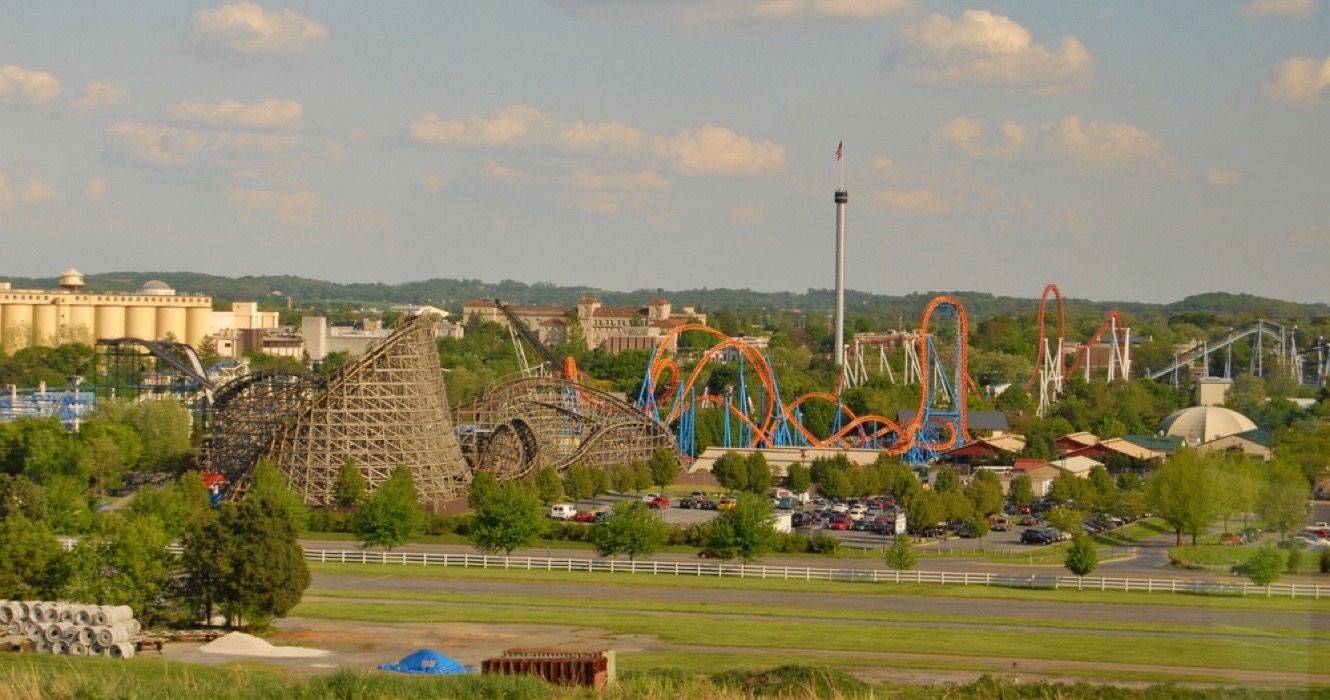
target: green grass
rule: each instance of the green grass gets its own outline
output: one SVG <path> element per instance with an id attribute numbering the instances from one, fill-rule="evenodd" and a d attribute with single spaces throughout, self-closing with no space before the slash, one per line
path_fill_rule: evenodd
<path id="1" fill-rule="evenodd" d="M 670 643 L 724 647 L 754 647 L 811 652 L 858 652 L 866 650 L 955 656 L 970 654 L 975 650 L 1000 649 L 1000 656 L 1090 662 L 1109 659 L 1119 663 L 1206 668 L 1223 668 L 1310 673 L 1330 666 L 1330 645 L 1307 644 L 1304 640 L 1277 638 L 1250 640 L 1195 637 L 1181 642 L 1175 637 L 1155 637 L 1142 634 L 1101 635 L 1090 632 L 1045 632 L 1029 631 L 996 633 L 985 629 L 893 625 L 885 634 L 847 634 L 844 623 L 803 621 L 796 626 L 784 620 L 749 619 L 698 612 L 681 613 L 584 609 L 547 609 L 519 606 L 415 604 L 388 603 L 303 602 L 292 611 L 294 616 L 378 622 L 464 622 L 542 624 L 604 629 L 615 634 L 651 635 Z"/>
<path id="2" fill-rule="evenodd" d="M 1190 545 L 1171 547 L 1168 552 L 1171 559 L 1187 565 L 1222 566 L 1231 566 L 1244 563 L 1262 547 L 1255 545 L 1235 545 L 1201 544 L 1194 546 Z"/>
<path id="3" fill-rule="evenodd" d="M 1162 518 L 1153 517 L 1134 522 L 1119 528 L 1094 535 L 1092 539 L 1098 543 L 1113 546 L 1129 546 L 1162 534 L 1169 534 L 1173 531 Z"/>
<path id="4" fill-rule="evenodd" d="M 1281 638 L 1330 640 L 1330 630 L 1308 630 L 1305 625 L 1278 627 L 1244 627 L 1225 625 L 1188 626 L 1172 624 L 1119 622 L 1106 620 L 1037 618 L 984 615 L 951 615 L 943 613 L 912 613 L 881 611 L 844 610 L 819 606 L 815 602 L 801 609 L 759 604 L 720 604 L 708 602 L 666 601 L 636 597 L 631 600 L 556 598 L 502 594 L 480 594 L 412 591 L 407 598 L 400 590 L 323 590 L 313 589 L 306 592 L 305 599 L 324 598 L 379 601 L 393 600 L 437 602 L 455 605 L 482 605 L 557 608 L 593 609 L 631 614 L 643 611 L 762 617 L 777 618 L 800 624 L 806 621 L 837 620 L 886 623 L 903 622 L 1000 627 L 1032 627 L 1036 628 L 1171 633 L 1239 635 Z"/>
<path id="5" fill-rule="evenodd" d="M 805 592 L 829 592 L 880 595 L 917 595 L 940 598 L 993 599 L 1193 607 L 1220 609 L 1261 609 L 1306 612 L 1322 612 L 1327 604 L 1324 600 L 1257 596 L 1247 597 L 1232 596 L 1060 589 L 1056 590 L 954 585 L 815 581 L 726 577 L 658 575 L 596 572 L 574 572 L 518 569 L 492 569 L 386 564 L 350 564 L 310 562 L 308 567 L 316 574 L 371 576 L 385 575 L 441 579 L 456 578 L 566 582 L 642 587 L 697 588 L 756 591 L 765 590 Z"/>

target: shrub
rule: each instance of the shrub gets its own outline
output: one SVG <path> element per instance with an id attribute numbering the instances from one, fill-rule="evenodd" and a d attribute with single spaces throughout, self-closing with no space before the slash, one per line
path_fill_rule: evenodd
<path id="1" fill-rule="evenodd" d="M 794 533 L 781 533 L 776 546 L 777 551 L 785 553 L 807 552 L 810 544 L 808 538 L 800 534 Z"/>
<path id="2" fill-rule="evenodd" d="M 440 535 L 452 533 L 465 536 L 469 533 L 472 520 L 470 515 L 431 515 L 426 525 L 425 532 L 432 535 Z"/>
<path id="3" fill-rule="evenodd" d="M 812 553 L 825 554 L 836 554 L 839 550 L 842 542 L 839 538 L 823 533 L 818 533 L 811 538 L 808 542 L 808 551 Z"/>
<path id="4" fill-rule="evenodd" d="M 765 697 L 798 698 L 808 697 L 827 698 L 863 697 L 869 695 L 870 686 L 845 671 L 828 667 L 787 665 L 760 671 L 736 670 L 719 673 L 712 676 L 713 683 L 720 687 L 736 691 L 746 697 Z"/>
<path id="5" fill-rule="evenodd" d="M 1286 568 L 1287 573 L 1297 573 L 1302 564 L 1303 552 L 1300 548 L 1295 547 L 1289 550 Z"/>

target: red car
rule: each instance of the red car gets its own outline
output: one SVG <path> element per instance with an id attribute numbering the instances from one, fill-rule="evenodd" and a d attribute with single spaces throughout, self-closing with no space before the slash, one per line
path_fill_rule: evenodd
<path id="1" fill-rule="evenodd" d="M 848 515 L 842 514 L 838 514 L 832 519 L 827 527 L 833 530 L 849 530 L 853 521 Z"/>
<path id="2" fill-rule="evenodd" d="M 665 509 L 669 507 L 670 502 L 668 497 L 662 495 L 649 501 L 648 504 L 651 508 L 658 509 Z"/>
<path id="3" fill-rule="evenodd" d="M 576 522 L 593 522 L 596 518 L 596 513 L 592 511 L 578 511 L 572 519 Z"/>

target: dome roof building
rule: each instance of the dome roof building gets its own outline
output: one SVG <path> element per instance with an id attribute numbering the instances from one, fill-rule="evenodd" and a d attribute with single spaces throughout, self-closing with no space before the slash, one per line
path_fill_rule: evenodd
<path id="1" fill-rule="evenodd" d="M 1249 418 L 1235 411 L 1219 406 L 1210 405 L 1191 407 L 1175 412 L 1164 419 L 1160 428 L 1166 435 L 1180 437 L 1189 445 L 1196 445 L 1224 437 L 1257 429 L 1257 427 Z"/>
<path id="2" fill-rule="evenodd" d="M 82 289 L 85 285 L 85 279 L 83 274 L 74 268 L 69 268 L 60 275 L 58 282 L 61 289 L 72 291 L 77 291 Z"/>
<path id="3" fill-rule="evenodd" d="M 173 295 L 177 292 L 162 280 L 150 280 L 145 282 L 137 293 L 143 295 L 168 296 Z"/>

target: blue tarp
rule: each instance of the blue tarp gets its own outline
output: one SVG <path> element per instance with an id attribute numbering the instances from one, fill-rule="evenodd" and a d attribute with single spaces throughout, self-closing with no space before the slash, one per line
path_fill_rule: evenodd
<path id="1" fill-rule="evenodd" d="M 467 673 L 468 669 L 459 662 L 438 652 L 431 649 L 421 649 L 403 658 L 398 664 L 383 664 L 377 667 L 381 670 L 412 674 L 456 674 Z"/>

